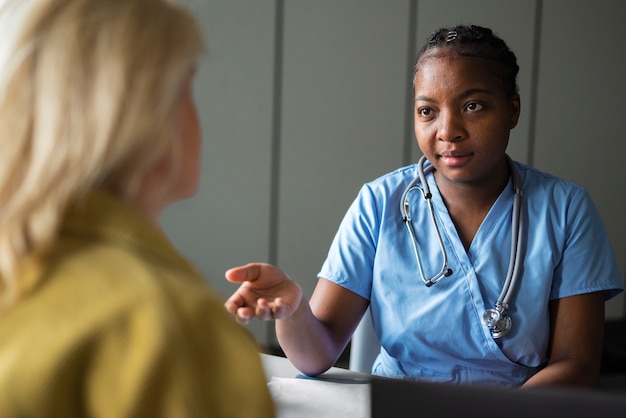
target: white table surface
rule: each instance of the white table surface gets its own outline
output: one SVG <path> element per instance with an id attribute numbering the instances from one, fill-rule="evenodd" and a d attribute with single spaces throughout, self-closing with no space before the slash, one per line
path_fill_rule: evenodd
<path id="1" fill-rule="evenodd" d="M 285 358 L 261 353 L 262 362 L 265 369 L 268 387 L 276 405 L 277 418 L 316 418 L 321 417 L 352 418 L 371 417 L 371 403 L 369 375 L 335 367 L 315 378 L 304 376 Z"/>

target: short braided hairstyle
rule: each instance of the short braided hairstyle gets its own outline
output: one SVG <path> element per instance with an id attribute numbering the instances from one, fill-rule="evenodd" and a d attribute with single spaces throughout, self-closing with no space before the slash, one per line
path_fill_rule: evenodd
<path id="1" fill-rule="evenodd" d="M 519 69 L 516 56 L 502 39 L 495 35 L 491 29 L 474 25 L 468 26 L 456 26 L 452 28 L 440 28 L 433 33 L 418 53 L 414 69 L 414 75 L 418 71 L 420 61 L 430 50 L 452 48 L 457 55 L 482 58 L 498 62 L 504 70 L 503 78 L 506 93 L 512 97 L 518 93 L 517 76 Z"/>

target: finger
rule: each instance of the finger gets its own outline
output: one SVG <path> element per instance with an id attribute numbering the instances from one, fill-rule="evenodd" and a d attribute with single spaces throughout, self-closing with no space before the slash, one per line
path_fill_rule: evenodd
<path id="1" fill-rule="evenodd" d="M 283 319 L 287 317 L 288 315 L 288 311 L 287 306 L 285 306 L 284 300 L 281 298 L 276 298 L 272 307 L 272 315 L 274 319 Z"/>
<path id="2" fill-rule="evenodd" d="M 261 269 L 261 265 L 257 263 L 250 263 L 243 266 L 236 267 L 229 269 L 225 272 L 225 276 L 228 281 L 234 283 L 241 283 L 247 281 L 254 281 L 259 277 Z"/>
<path id="3" fill-rule="evenodd" d="M 274 319 L 273 316 L 272 310 L 269 305 L 269 304 L 266 299 L 260 298 L 257 301 L 255 312 L 255 315 L 259 318 L 263 320 L 270 320 Z"/>
<path id="4" fill-rule="evenodd" d="M 227 311 L 231 313 L 235 313 L 239 307 L 240 308 L 246 306 L 246 302 L 244 297 L 237 293 L 236 293 L 231 296 L 231 297 L 227 299 L 224 305 Z"/>
<path id="5" fill-rule="evenodd" d="M 235 303 L 229 300 L 224 303 L 224 306 L 227 311 L 228 312 L 232 314 L 236 313 L 236 309 L 237 310 L 239 306 Z"/>
<path id="6" fill-rule="evenodd" d="M 241 324 L 248 324 L 249 322 L 252 318 L 254 314 L 251 308 L 247 307 L 237 308 L 235 316 L 237 321 Z"/>

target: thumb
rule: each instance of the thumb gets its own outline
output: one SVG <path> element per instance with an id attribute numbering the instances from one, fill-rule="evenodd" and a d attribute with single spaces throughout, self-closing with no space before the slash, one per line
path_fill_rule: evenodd
<path id="1" fill-rule="evenodd" d="M 261 268 L 260 264 L 256 263 L 250 263 L 245 265 L 231 268 L 225 272 L 225 277 L 229 282 L 234 283 L 242 283 L 248 281 L 253 281 L 257 279 L 259 275 Z"/>

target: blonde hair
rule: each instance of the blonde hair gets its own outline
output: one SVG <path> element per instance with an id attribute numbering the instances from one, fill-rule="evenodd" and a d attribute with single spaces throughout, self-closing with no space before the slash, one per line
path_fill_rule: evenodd
<path id="1" fill-rule="evenodd" d="M 43 254 L 54 242 L 60 222 L 68 205 L 93 188 L 104 187 L 118 191 L 124 197 L 132 197 L 147 169 L 171 148 L 179 123 L 176 107 L 186 80 L 204 46 L 199 29 L 190 13 L 166 0 L 0 0 L 0 136 L 0 293 L 5 306 L 11 305 L 23 293 L 18 278 L 20 264 L 27 258 Z"/>

